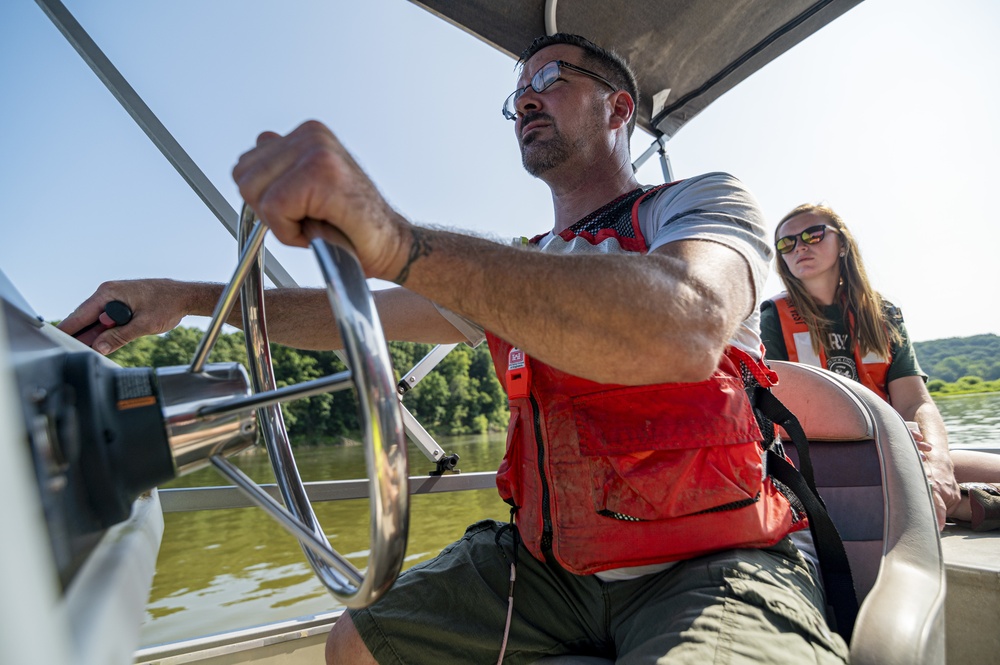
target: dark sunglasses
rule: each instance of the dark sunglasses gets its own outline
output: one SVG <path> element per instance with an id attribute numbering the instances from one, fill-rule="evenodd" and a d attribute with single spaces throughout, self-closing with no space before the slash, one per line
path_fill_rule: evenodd
<path id="1" fill-rule="evenodd" d="M 506 98 L 502 110 L 504 117 L 511 121 L 516 120 L 517 115 L 516 104 L 517 100 L 526 92 L 529 87 L 537 93 L 542 93 L 561 78 L 563 69 L 576 72 L 590 77 L 601 82 L 610 87 L 614 91 L 618 91 L 617 87 L 605 78 L 595 73 L 564 61 L 557 60 L 548 63 L 541 67 L 531 79 L 530 85 L 517 89 Z"/>
<path id="2" fill-rule="evenodd" d="M 826 225 L 816 225 L 805 229 L 801 232 L 797 234 L 785 236 L 778 239 L 775 244 L 777 251 L 781 254 L 787 254 L 794 250 L 800 238 L 804 244 L 812 245 L 821 242 L 824 238 L 827 230 L 838 233 L 836 228 Z"/>

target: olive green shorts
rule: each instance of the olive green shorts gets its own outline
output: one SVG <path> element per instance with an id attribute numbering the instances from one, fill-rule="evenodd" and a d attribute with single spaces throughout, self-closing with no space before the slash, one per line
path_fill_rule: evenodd
<path id="1" fill-rule="evenodd" d="M 545 656 L 573 654 L 603 657 L 620 663 L 689 663 L 693 665 L 740 663 L 846 663 L 848 651 L 842 639 L 827 628 L 822 612 L 822 592 L 817 588 L 809 566 L 787 538 L 771 549 L 730 550 L 682 562 L 662 572 L 626 581 L 603 582 L 594 576 L 579 576 L 533 558 L 523 547 L 519 547 L 512 619 L 504 663 L 531 663 Z M 506 619 L 513 537 L 508 528 L 495 543 L 501 523 L 486 521 L 471 525 L 462 539 L 447 548 L 436 558 L 405 571 L 385 597 L 369 608 L 350 613 L 367 647 L 381 665 L 400 664 L 496 663 L 501 646 Z"/>

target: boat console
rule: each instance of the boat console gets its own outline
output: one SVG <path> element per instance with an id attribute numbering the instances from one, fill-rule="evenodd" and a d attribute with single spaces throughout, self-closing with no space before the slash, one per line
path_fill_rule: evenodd
<path id="1" fill-rule="evenodd" d="M 14 663 L 127 663 L 137 645 L 141 619 L 151 583 L 164 522 L 156 494 L 147 490 L 173 474 L 172 464 L 164 456 L 163 426 L 148 428 L 147 435 L 123 438 L 151 416 L 141 406 L 119 420 L 113 398 L 115 386 L 148 383 L 149 375 L 126 372 L 40 319 L 8 279 L 0 272 L 0 492 L 5 508 L 5 535 L 10 541 L 0 551 L 0 587 L 0 661 Z M 142 455 L 127 454 L 129 445 L 135 445 Z"/>
<path id="2" fill-rule="evenodd" d="M 0 403 L 3 409 L 0 466 L 8 477 L 0 490 L 16 514 L 8 536 L 18 544 L 4 555 L 3 588 L 13 590 L 0 601 L 3 631 L 0 648 L 1 662 L 126 663 L 133 659 L 163 528 L 161 505 L 154 488 L 176 476 L 210 464 L 297 538 L 321 582 L 344 605 L 357 608 L 372 603 L 391 586 L 403 564 L 408 524 L 408 468 L 401 409 L 384 338 L 362 270 L 345 238 L 330 228 L 313 228 L 313 246 L 328 284 L 328 292 L 349 361 L 349 371 L 294 386 L 276 388 L 263 319 L 262 248 L 265 228 L 248 207 L 241 218 L 241 259 L 190 366 L 159 368 L 123 368 L 41 319 L 0 271 Z M 280 410 L 281 401 L 351 387 L 355 388 L 365 436 L 372 545 L 367 570 L 363 573 L 332 548 L 316 518 L 294 462 Z M 238 363 L 208 363 L 208 355 L 239 294 L 243 309 L 251 372 Z M 257 443 L 258 419 L 284 505 L 243 474 L 227 457 Z M 58 625 L 42 632 L 43 623 L 12 621 L 22 603 L 21 588 L 43 611 L 36 616 L 55 616 Z M 38 642 L 48 642 L 49 656 L 39 659 Z"/>

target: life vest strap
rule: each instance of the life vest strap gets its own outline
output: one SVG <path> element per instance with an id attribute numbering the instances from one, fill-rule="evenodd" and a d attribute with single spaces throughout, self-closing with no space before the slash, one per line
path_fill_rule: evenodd
<path id="1" fill-rule="evenodd" d="M 771 446 L 766 453 L 768 475 L 792 492 L 805 510 L 819 560 L 823 584 L 829 609 L 828 616 L 830 625 L 849 645 L 859 608 L 849 560 L 841 537 L 816 487 L 807 438 L 797 418 L 769 390 L 759 387 L 754 392 L 754 405 L 764 416 L 781 425 L 792 439 L 798 453 L 799 470 Z"/>

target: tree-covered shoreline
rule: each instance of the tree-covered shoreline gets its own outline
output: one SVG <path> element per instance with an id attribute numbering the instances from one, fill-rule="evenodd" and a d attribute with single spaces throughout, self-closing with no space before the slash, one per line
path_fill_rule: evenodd
<path id="1" fill-rule="evenodd" d="M 436 436 L 470 434 L 502 430 L 507 425 L 507 401 L 503 388 L 495 376 L 488 348 L 483 344 L 476 348 L 459 345 L 413 388 L 404 395 L 403 403 L 429 432 Z M 913 343 L 921 366 L 930 377 L 927 386 L 932 395 L 939 397 L 1000 391 L 1000 337 L 993 334 Z M 282 406 L 290 437 L 295 444 L 349 443 L 360 438 L 354 391 L 340 391 L 290 402 Z M 198 328 L 179 327 L 163 335 L 142 338 L 113 353 L 110 358 L 123 366 L 159 367 L 188 364 L 203 333 Z M 304 351 L 278 345 L 271 345 L 276 381 L 279 387 L 317 378 L 345 370 L 343 363 L 331 351 Z M 390 342 L 389 349 L 397 380 L 432 349 L 432 345 L 404 342 Z M 243 332 L 221 334 L 210 356 L 210 362 L 237 362 L 247 365 Z"/>
<path id="2" fill-rule="evenodd" d="M 955 382 L 945 382 L 939 379 L 932 379 L 927 382 L 928 391 L 935 397 L 941 397 L 1000 392 L 1000 380 L 986 381 L 977 376 L 966 376 Z"/>
<path id="3" fill-rule="evenodd" d="M 968 336 L 913 343 L 922 368 L 929 376 L 927 387 L 934 397 L 994 392 L 1000 392 L 1000 336 L 992 334 Z"/>
<path id="4" fill-rule="evenodd" d="M 460 345 L 447 355 L 434 370 L 404 395 L 403 403 L 426 429 L 434 435 L 459 435 L 501 430 L 507 423 L 507 402 L 505 394 L 495 375 L 487 346 L 483 344 L 476 348 Z M 339 391 L 298 400 L 281 405 L 292 444 L 346 443 L 360 438 L 356 399 L 353 391 Z M 110 359 L 125 367 L 160 367 L 189 364 L 203 332 L 197 328 L 179 327 L 162 335 L 141 338 L 111 354 Z M 308 351 L 272 344 L 271 348 L 276 384 L 281 387 L 343 371 L 347 368 L 332 351 Z M 432 349 L 432 345 L 404 342 L 390 342 L 389 349 L 397 380 Z M 210 355 L 209 362 L 237 362 L 247 365 L 243 332 L 221 334 Z"/>

